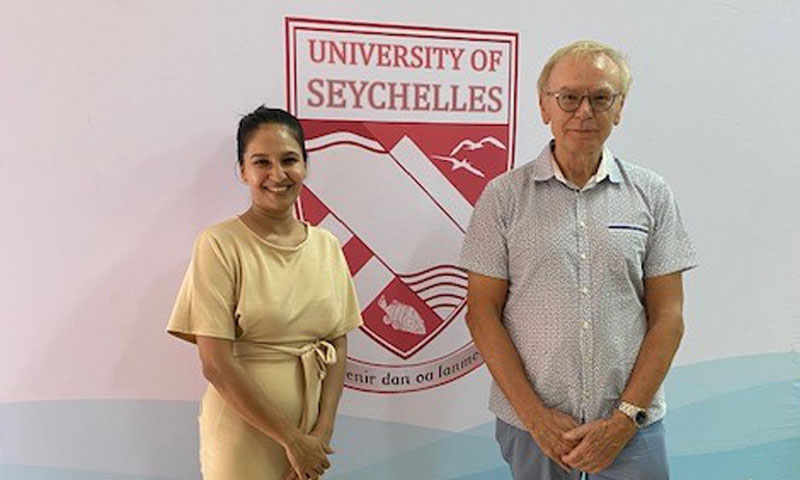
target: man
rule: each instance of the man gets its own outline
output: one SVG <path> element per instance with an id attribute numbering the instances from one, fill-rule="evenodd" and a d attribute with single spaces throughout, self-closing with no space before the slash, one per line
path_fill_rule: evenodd
<path id="1" fill-rule="evenodd" d="M 631 77 L 626 61 L 617 51 L 596 42 L 582 41 L 558 49 L 544 66 L 538 82 L 540 111 L 544 123 L 550 125 L 553 137 L 536 160 L 490 181 L 477 204 L 462 249 L 461 263 L 469 272 L 467 325 L 494 378 L 489 407 L 497 416 L 496 438 L 515 479 L 579 479 L 626 479 L 659 480 L 669 478 L 662 422 L 666 407 L 661 386 L 682 337 L 682 272 L 696 266 L 695 255 L 669 187 L 657 174 L 615 158 L 604 145 L 614 126 L 619 124 Z"/>

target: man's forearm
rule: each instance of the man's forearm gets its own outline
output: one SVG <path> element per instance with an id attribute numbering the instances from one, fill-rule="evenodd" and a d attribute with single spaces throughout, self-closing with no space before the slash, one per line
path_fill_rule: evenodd
<path id="1" fill-rule="evenodd" d="M 633 404 L 644 408 L 648 407 L 667 374 L 680 343 L 683 332 L 683 322 L 681 317 L 673 315 L 673 318 L 661 318 L 651 324 L 643 340 L 635 363 L 626 386 L 621 395 L 621 399 Z"/>
<path id="2" fill-rule="evenodd" d="M 639 350 L 637 358 L 625 388 L 621 395 L 621 399 L 643 408 L 648 408 L 667 373 L 680 343 L 684 330 L 682 313 L 683 299 L 682 276 L 680 272 L 645 279 L 645 301 L 648 329 Z"/>
<path id="3" fill-rule="evenodd" d="M 530 383 L 525 373 L 521 359 L 518 352 L 502 324 L 498 315 L 494 312 L 480 311 L 475 312 L 471 310 L 467 315 L 467 324 L 477 347 L 489 369 L 491 374 L 525 426 L 529 428 L 534 421 L 535 417 L 543 411 L 545 407 Z"/>

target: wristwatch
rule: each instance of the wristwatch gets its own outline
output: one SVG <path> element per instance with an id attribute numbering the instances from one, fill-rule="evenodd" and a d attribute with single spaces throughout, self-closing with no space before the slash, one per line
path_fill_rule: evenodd
<path id="1" fill-rule="evenodd" d="M 645 424 L 647 420 L 647 413 L 646 409 L 639 407 L 625 401 L 621 401 L 618 406 L 617 409 L 627 416 L 633 421 L 637 428 L 642 428 Z"/>

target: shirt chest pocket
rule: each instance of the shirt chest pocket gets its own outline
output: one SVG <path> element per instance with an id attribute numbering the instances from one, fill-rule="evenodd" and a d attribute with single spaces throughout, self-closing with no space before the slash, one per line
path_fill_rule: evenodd
<path id="1" fill-rule="evenodd" d="M 633 223 L 608 223 L 606 230 L 606 240 L 605 244 L 608 257 L 608 265 L 610 273 L 617 280 L 624 280 L 638 282 L 643 276 L 643 266 L 648 238 L 651 233 L 649 227 Z"/>

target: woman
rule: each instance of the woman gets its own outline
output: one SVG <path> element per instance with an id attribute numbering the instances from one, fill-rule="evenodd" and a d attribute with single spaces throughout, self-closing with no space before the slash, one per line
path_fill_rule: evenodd
<path id="1" fill-rule="evenodd" d="M 316 478 L 329 466 L 330 444 L 336 410 L 342 389 L 346 355 L 346 333 L 363 323 L 349 270 L 335 236 L 296 219 L 292 212 L 308 171 L 303 131 L 297 119 L 285 111 L 261 106 L 241 120 L 237 136 L 238 160 L 242 182 L 250 188 L 251 206 L 244 214 L 204 230 L 199 237 L 166 331 L 197 345 L 204 375 L 210 384 L 203 398 L 200 417 L 201 466 L 204 480 Z"/>

